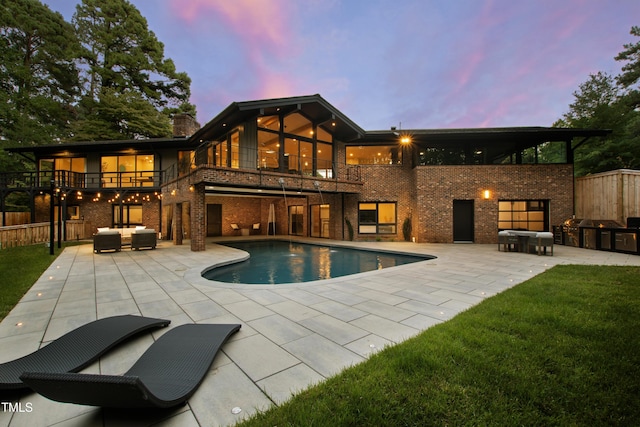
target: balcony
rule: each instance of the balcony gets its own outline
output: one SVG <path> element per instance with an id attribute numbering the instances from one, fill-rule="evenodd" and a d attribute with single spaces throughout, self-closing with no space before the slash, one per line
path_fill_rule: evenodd
<path id="1" fill-rule="evenodd" d="M 56 187 L 65 188 L 73 190 L 98 190 L 109 189 L 114 190 L 136 188 L 159 190 L 164 175 L 164 171 L 117 172 L 93 173 L 82 173 L 67 171 L 24 171 L 20 172 L 6 172 L 0 173 L 0 189 L 13 190 L 22 189 L 49 190 L 53 181 Z"/>

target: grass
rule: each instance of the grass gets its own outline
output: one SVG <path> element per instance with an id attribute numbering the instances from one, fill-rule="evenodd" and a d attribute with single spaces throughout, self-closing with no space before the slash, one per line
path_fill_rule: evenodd
<path id="1" fill-rule="evenodd" d="M 366 361 L 296 396 L 286 403 L 249 419 L 243 426 L 353 426 L 376 425 L 410 426 L 447 425 L 482 426 L 491 425 L 576 426 L 635 425 L 640 419 L 640 336 L 640 267 L 557 266 L 549 271 L 492 298 L 402 344 L 383 350 Z"/>
<path id="2" fill-rule="evenodd" d="M 57 257 L 65 247 L 78 244 L 75 242 L 68 242 L 63 244 L 60 250 L 55 246 L 54 255 L 49 255 L 49 249 L 42 244 L 10 248 L 0 250 L 0 322 L 6 316 L 22 297 Z"/>

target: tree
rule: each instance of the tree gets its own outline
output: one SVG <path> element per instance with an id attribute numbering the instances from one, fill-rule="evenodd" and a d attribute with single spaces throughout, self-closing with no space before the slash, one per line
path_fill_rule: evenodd
<path id="1" fill-rule="evenodd" d="M 628 61 L 622 68 L 623 73 L 615 77 L 601 72 L 590 76 L 574 94 L 575 101 L 569 106 L 569 110 L 554 126 L 585 128 L 610 129 L 613 133 L 605 138 L 588 140 L 575 151 L 575 171 L 577 176 L 623 168 L 640 168 L 640 92 L 637 88 L 640 78 L 640 43 L 624 44 L 625 50 L 616 56 L 615 60 Z M 631 35 L 640 36 L 640 27 L 632 27 Z"/>
<path id="2" fill-rule="evenodd" d="M 188 103 L 190 92 L 190 79 L 186 73 L 176 71 L 173 61 L 164 58 L 164 46 L 148 28 L 147 21 L 133 5 L 126 0 L 83 0 L 77 7 L 72 21 L 77 34 L 87 53 L 81 58 L 84 93 L 80 108 L 82 120 L 76 127 L 75 139 L 87 139 L 93 129 L 102 129 L 95 137 L 106 136 L 124 138 L 157 137 L 170 135 L 170 114 L 180 109 L 195 111 L 195 107 Z M 143 102 L 153 108 L 144 107 Z M 137 115 L 132 115 L 131 111 L 137 111 Z M 158 115 L 159 110 L 165 115 Z"/>
<path id="3" fill-rule="evenodd" d="M 619 84 L 630 91 L 627 95 L 632 102 L 634 108 L 640 107 L 640 94 L 638 91 L 638 85 L 640 82 L 640 42 L 625 44 L 624 47 L 625 49 L 614 58 L 619 61 L 628 61 L 622 68 L 623 73 L 619 75 L 617 79 Z M 630 32 L 632 36 L 640 37 L 640 26 L 633 26 Z"/>
<path id="4" fill-rule="evenodd" d="M 0 7 L 0 56 L 2 60 L 0 64 L 0 138 L 3 147 L 25 144 L 49 144 L 56 140 L 63 139 L 69 134 L 68 124 L 74 115 L 72 105 L 79 92 L 79 80 L 75 63 L 80 47 L 71 25 L 65 21 L 61 15 L 52 11 L 37 0 L 6 0 Z M 12 162 L 4 156 L 3 169 L 12 168 Z"/>

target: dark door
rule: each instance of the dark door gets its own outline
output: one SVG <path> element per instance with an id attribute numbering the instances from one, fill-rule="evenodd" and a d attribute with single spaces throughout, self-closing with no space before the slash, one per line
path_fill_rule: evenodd
<path id="1" fill-rule="evenodd" d="M 474 204 L 473 200 L 454 200 L 453 205 L 453 233 L 454 242 L 473 242 L 474 238 Z"/>
<path id="2" fill-rule="evenodd" d="M 222 236 L 222 204 L 207 204 L 207 236 Z"/>

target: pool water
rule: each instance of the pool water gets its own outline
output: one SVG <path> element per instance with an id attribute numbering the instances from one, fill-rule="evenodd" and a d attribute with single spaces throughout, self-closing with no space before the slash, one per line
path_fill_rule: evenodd
<path id="1" fill-rule="evenodd" d="M 368 271 L 381 269 L 435 258 L 429 256 L 409 255 L 316 245 L 274 240 L 268 241 L 258 241 L 225 243 L 225 245 L 246 251 L 251 255 L 248 260 L 225 266 L 213 268 L 205 271 L 202 275 L 206 279 L 230 283 L 257 284 L 279 284 L 305 282 L 333 278 Z"/>

